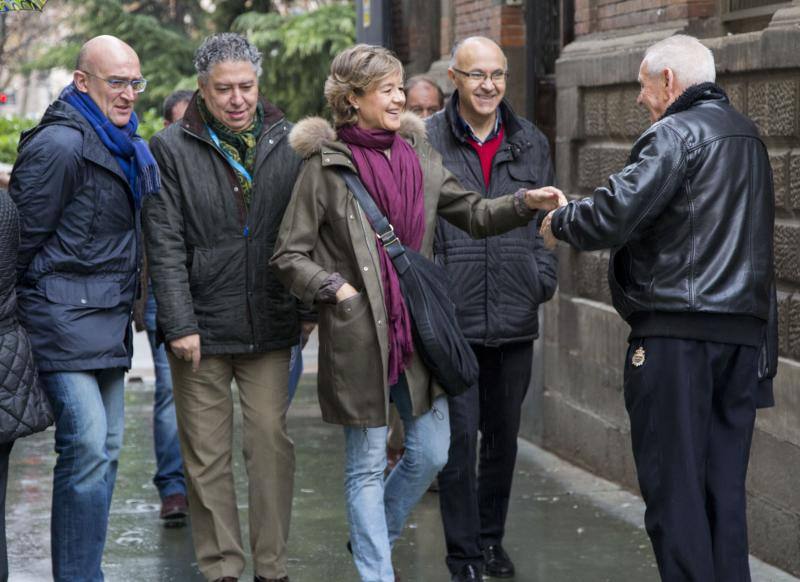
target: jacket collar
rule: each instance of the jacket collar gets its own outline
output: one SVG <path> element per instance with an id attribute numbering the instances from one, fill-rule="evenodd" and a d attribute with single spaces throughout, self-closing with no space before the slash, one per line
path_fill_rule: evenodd
<path id="1" fill-rule="evenodd" d="M 100 166 L 118 176 L 130 191 L 130 185 L 119 164 L 116 159 L 102 142 L 90 124 L 79 111 L 67 102 L 60 100 L 55 100 L 46 110 L 39 124 L 35 127 L 22 133 L 18 149 L 22 148 L 33 135 L 43 128 L 50 125 L 64 125 L 80 131 L 83 137 L 81 154 L 83 158 Z"/>
<path id="2" fill-rule="evenodd" d="M 718 101 L 728 103 L 729 99 L 723 89 L 714 83 L 707 82 L 702 84 L 693 85 L 688 88 L 669 106 L 661 117 L 660 120 L 679 112 L 686 111 L 696 104 L 704 102 Z"/>
<path id="3" fill-rule="evenodd" d="M 298 122 L 291 131 L 289 137 L 289 142 L 291 146 L 302 158 L 307 159 L 316 154 L 320 154 L 323 166 L 332 165 L 341 165 L 353 169 L 352 156 L 350 151 L 346 144 L 338 140 L 336 131 L 328 121 L 320 117 L 309 117 Z M 413 113 L 407 112 L 401 115 L 401 125 L 398 133 L 414 147 L 418 148 L 425 138 L 425 126 L 423 121 Z"/>
<path id="4" fill-rule="evenodd" d="M 207 137 L 207 130 L 198 106 L 199 89 L 193 95 L 181 121 L 180 120 L 181 127 L 198 136 Z M 264 121 L 261 133 L 259 137 L 263 136 L 273 125 L 285 117 L 282 111 L 270 102 L 262 97 L 258 97 L 264 109 Z"/>
<path id="5" fill-rule="evenodd" d="M 445 108 L 445 117 L 453 134 L 459 142 L 466 143 L 468 134 L 458 110 L 459 94 L 455 91 L 447 102 Z M 505 133 L 507 141 L 514 141 L 514 137 L 522 128 L 521 124 L 518 122 L 517 117 L 507 100 L 504 98 L 498 107 L 500 118 L 505 129 Z"/>

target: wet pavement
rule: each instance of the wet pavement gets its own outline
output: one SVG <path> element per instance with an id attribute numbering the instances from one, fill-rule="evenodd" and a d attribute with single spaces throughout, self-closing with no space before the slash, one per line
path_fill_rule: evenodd
<path id="1" fill-rule="evenodd" d="M 645 532 L 639 526 L 643 511 L 639 499 L 612 484 L 588 474 L 531 445 L 521 444 L 504 545 L 517 565 L 517 582 L 631 581 L 646 582 L 659 580 Z M 152 381 L 134 364 L 133 374 L 143 377 L 145 381 L 129 382 L 126 394 L 126 432 L 111 515 L 104 564 L 106 579 L 111 582 L 146 581 L 202 581 L 194 560 L 189 528 L 165 528 L 158 518 L 159 500 L 151 481 L 155 466 L 152 448 Z M 358 579 L 345 545 L 348 537 L 344 514 L 343 489 L 343 438 L 341 428 L 323 423 L 319 418 L 312 362 L 304 376 L 289 414 L 289 429 L 296 446 L 297 467 L 291 536 L 289 572 L 293 582 L 340 582 Z M 11 582 L 38 582 L 50 580 L 49 543 L 49 516 L 53 463 L 53 429 L 17 442 L 12 453 L 7 506 L 7 524 Z M 403 581 L 445 581 L 450 579 L 444 563 L 444 547 L 437 494 L 428 492 L 415 510 L 395 548 L 394 559 Z M 245 528 L 248 519 L 244 462 L 239 452 L 235 457 L 240 517 Z M 770 582 L 797 580 L 757 562 L 754 572 L 755 581 Z M 242 580 L 253 579 L 249 567 Z"/>

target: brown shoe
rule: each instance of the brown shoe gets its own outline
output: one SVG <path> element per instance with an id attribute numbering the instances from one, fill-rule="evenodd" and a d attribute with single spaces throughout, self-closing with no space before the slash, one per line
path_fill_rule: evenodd
<path id="1" fill-rule="evenodd" d="M 254 582 L 289 582 L 289 577 L 287 576 L 280 578 L 267 578 L 259 576 L 255 576 L 254 578 Z"/>
<path id="2" fill-rule="evenodd" d="M 165 520 L 175 520 L 185 518 L 188 512 L 188 505 L 186 496 L 179 493 L 170 495 L 163 499 L 160 514 L 160 519 Z"/>

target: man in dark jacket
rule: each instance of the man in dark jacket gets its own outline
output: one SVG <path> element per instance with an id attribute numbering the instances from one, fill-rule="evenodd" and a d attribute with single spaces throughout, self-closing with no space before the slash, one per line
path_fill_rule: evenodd
<path id="1" fill-rule="evenodd" d="M 752 122 L 732 108 L 723 91 L 715 84 L 715 63 L 711 52 L 691 36 L 673 36 L 648 48 L 639 72 L 641 91 L 638 101 L 648 109 L 654 124 L 636 140 L 627 167 L 609 178 L 609 185 L 548 215 L 542 226 L 546 238 L 557 237 L 582 250 L 610 248 L 609 281 L 615 308 L 631 326 L 625 372 L 624 393 L 640 487 L 647 506 L 645 520 L 663 581 L 695 580 L 712 582 L 749 581 L 745 480 L 756 408 L 773 404 L 772 381 L 777 365 L 776 299 L 773 272 L 774 195 L 768 153 Z"/>
<path id="2" fill-rule="evenodd" d="M 194 55 L 199 88 L 181 120 L 154 136 L 151 143 L 163 175 L 163 189 L 145 205 L 145 225 L 150 271 L 158 307 L 157 329 L 168 347 L 178 425 L 188 487 L 193 540 L 200 570 L 208 580 L 236 580 L 245 568 L 232 468 L 233 416 L 232 379 L 236 379 L 243 416 L 243 448 L 249 482 L 250 543 L 257 580 L 287 580 L 286 548 L 292 501 L 295 450 L 286 430 L 290 348 L 298 342 L 300 327 L 295 301 L 267 266 L 301 162 L 286 140 L 291 126 L 277 108 L 259 97 L 258 78 L 261 71 L 261 54 L 241 35 L 225 33 L 208 37 Z"/>
<path id="3" fill-rule="evenodd" d="M 114 37 L 101 36 L 87 42 L 80 51 L 73 81 L 49 107 L 38 126 L 23 134 L 9 189 L 20 213 L 21 239 L 17 263 L 18 315 L 28 331 L 44 387 L 56 413 L 56 457 L 51 534 L 53 574 L 57 581 L 102 581 L 101 563 L 123 432 L 124 412 L 123 401 L 124 371 L 130 367 L 132 349 L 130 321 L 140 259 L 140 207 L 142 198 L 159 191 L 158 170 L 145 142 L 136 136 L 137 120 L 132 107 L 145 86 L 137 55 L 129 46 Z"/>
<path id="4" fill-rule="evenodd" d="M 477 356 L 480 367 L 479 385 L 450 401 L 452 437 L 448 464 L 439 476 L 441 509 L 447 547 L 447 564 L 455 581 L 480 580 L 481 569 L 490 576 L 513 577 L 514 565 L 502 547 L 507 510 L 516 457 L 521 408 L 531 377 L 533 342 L 538 335 L 538 306 L 552 297 L 556 287 L 557 258 L 545 248 L 534 223 L 499 236 L 477 241 L 448 223 L 439 220 L 435 246 L 436 258 L 446 266 L 460 325 Z M 444 109 L 427 121 L 428 136 L 433 146 L 442 154 L 444 164 L 464 186 L 492 199 L 510 191 L 553 185 L 553 174 L 547 141 L 533 124 L 515 115 L 504 99 L 508 65 L 502 50 L 490 39 L 474 36 L 455 46 L 448 74 L 457 88 Z M 482 435 L 477 478 L 475 468 L 478 429 Z"/>

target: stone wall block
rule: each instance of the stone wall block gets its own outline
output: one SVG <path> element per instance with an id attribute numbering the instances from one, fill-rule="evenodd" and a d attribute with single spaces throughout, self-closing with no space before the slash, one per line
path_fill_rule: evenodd
<path id="1" fill-rule="evenodd" d="M 790 306 L 791 294 L 780 291 L 777 292 L 778 301 L 778 317 L 779 327 L 778 331 L 779 337 L 779 351 L 781 355 L 789 355 L 789 332 Z M 800 319 L 797 324 L 800 325 Z"/>
<path id="2" fill-rule="evenodd" d="M 796 211 L 800 211 L 800 150 L 792 150 L 789 155 L 788 170 L 788 181 L 787 204 L 789 208 Z"/>
<path id="3" fill-rule="evenodd" d="M 583 100 L 583 124 L 584 134 L 589 137 L 604 136 L 608 133 L 606 123 L 607 115 L 606 108 L 607 100 L 604 90 L 589 90 L 584 93 Z"/>
<path id="4" fill-rule="evenodd" d="M 624 168 L 627 163 L 630 151 L 630 144 L 622 144 L 613 146 L 602 146 L 586 145 L 579 150 L 578 157 L 579 168 L 578 173 L 578 185 L 583 188 L 592 189 L 607 184 L 608 177 Z"/>
<path id="5" fill-rule="evenodd" d="M 792 136 L 796 134 L 797 126 L 798 87 L 795 79 L 777 79 L 773 80 L 754 81 L 749 83 L 747 100 L 749 117 L 757 124 L 763 136 Z"/>
<path id="6" fill-rule="evenodd" d="M 650 124 L 649 118 L 645 108 L 638 105 L 636 101 L 639 91 L 638 87 L 630 86 L 606 92 L 606 103 L 608 136 L 633 139 L 639 136 Z"/>
<path id="7" fill-rule="evenodd" d="M 745 83 L 741 82 L 720 80 L 720 84 L 727 94 L 734 108 L 743 113 L 746 111 L 746 96 L 747 92 Z"/>
<path id="8" fill-rule="evenodd" d="M 775 263 L 776 273 L 779 278 L 789 283 L 800 284 L 800 224 L 780 222 L 775 225 Z"/>
<path id="9" fill-rule="evenodd" d="M 789 156 L 787 151 L 771 151 L 769 156 L 773 174 L 775 201 L 776 207 L 789 210 L 791 205 L 787 192 L 788 172 L 789 165 L 788 160 Z"/>
<path id="10" fill-rule="evenodd" d="M 785 355 L 795 359 L 800 359 L 800 296 L 797 293 L 790 295 L 785 305 L 784 316 L 786 321 L 780 322 L 779 335 L 782 330 L 787 338 Z"/>

